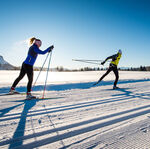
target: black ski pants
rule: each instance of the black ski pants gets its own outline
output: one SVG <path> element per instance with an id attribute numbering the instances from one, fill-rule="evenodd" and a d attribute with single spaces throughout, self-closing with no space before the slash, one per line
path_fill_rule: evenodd
<path id="1" fill-rule="evenodd" d="M 114 86 L 116 86 L 118 81 L 119 77 L 117 66 L 110 64 L 110 65 L 106 73 L 101 77 L 99 81 L 104 80 L 102 79 L 106 76 L 112 71 L 114 72 L 116 78 L 114 84 Z"/>
<path id="2" fill-rule="evenodd" d="M 21 69 L 19 76 L 17 77 L 12 86 L 14 89 L 20 81 L 25 75 L 26 73 L 28 78 L 27 88 L 27 92 L 30 92 L 31 90 L 33 79 L 33 66 L 23 63 Z"/>

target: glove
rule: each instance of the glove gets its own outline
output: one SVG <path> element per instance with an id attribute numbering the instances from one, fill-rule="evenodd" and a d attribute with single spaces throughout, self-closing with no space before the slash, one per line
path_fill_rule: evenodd
<path id="1" fill-rule="evenodd" d="M 105 61 L 104 61 L 100 63 L 102 64 L 100 65 L 104 65 Z"/>
<path id="2" fill-rule="evenodd" d="M 54 48 L 53 44 L 52 46 L 49 47 L 50 50 L 47 52 L 51 52 Z"/>

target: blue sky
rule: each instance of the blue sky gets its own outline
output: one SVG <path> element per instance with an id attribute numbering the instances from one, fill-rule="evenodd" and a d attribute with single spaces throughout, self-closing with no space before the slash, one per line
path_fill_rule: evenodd
<path id="1" fill-rule="evenodd" d="M 25 41 L 29 38 L 34 36 L 41 39 L 43 43 L 41 49 L 44 50 L 53 43 L 55 47 L 52 57 L 52 67 L 61 66 L 69 68 L 75 68 L 89 66 L 95 67 L 93 65 L 85 64 L 77 62 L 73 62 L 72 59 L 98 59 L 102 60 L 111 55 L 115 54 L 118 49 L 122 49 L 123 55 L 119 66 L 124 67 L 137 67 L 141 65 L 150 65 L 149 59 L 150 53 L 150 0 L 0 0 L 0 53 L 7 61 L 16 66 L 20 66 L 26 57 L 28 50 L 28 46 Z M 41 66 L 46 56 L 46 55 L 42 56 L 38 56 L 35 66 Z"/>

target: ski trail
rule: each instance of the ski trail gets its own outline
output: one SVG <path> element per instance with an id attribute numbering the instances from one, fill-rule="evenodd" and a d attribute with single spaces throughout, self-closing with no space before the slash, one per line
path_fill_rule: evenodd
<path id="1" fill-rule="evenodd" d="M 150 144 L 149 142 L 150 134 L 150 84 L 149 86 L 150 81 L 137 81 L 131 82 L 129 81 L 125 84 L 120 84 L 120 90 L 112 90 L 112 86 L 110 85 L 101 86 L 84 89 L 75 89 L 56 91 L 51 92 L 47 91 L 46 94 L 48 98 L 41 100 L 24 101 L 24 97 L 20 96 L 13 96 L 11 100 L 10 97 L 0 98 L 1 105 L 0 112 L 0 147 L 4 149 L 13 148 L 34 148 L 69 149 L 80 149 L 82 148 L 87 149 L 92 148 L 97 149 L 101 148 L 105 149 L 120 148 L 138 148 L 142 149 L 149 148 Z M 57 98 L 61 95 L 62 98 Z"/>
<path id="2" fill-rule="evenodd" d="M 34 138 L 36 143 L 37 141 L 37 137 L 35 135 L 35 130 L 33 120 L 31 116 L 30 120 L 31 118 L 31 125 L 33 133 L 33 134 L 35 137 Z M 38 147 L 35 148 L 38 149 Z"/>
<path id="3" fill-rule="evenodd" d="M 55 131 L 58 137 L 59 137 L 59 133 L 56 129 L 56 128 L 52 120 L 51 121 L 51 117 L 47 114 L 47 116 L 50 122 L 51 125 L 52 123 L 52 126 L 54 129 L 55 130 L 57 131 Z M 62 147 L 64 147 L 65 146 L 63 142 L 63 140 L 60 140 Z M 46 112 L 47 113 L 48 113 L 46 108 L 45 103 L 43 106 Z"/>

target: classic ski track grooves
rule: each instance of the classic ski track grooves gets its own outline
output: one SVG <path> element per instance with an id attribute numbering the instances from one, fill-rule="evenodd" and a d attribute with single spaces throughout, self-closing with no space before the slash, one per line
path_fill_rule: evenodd
<path id="1" fill-rule="evenodd" d="M 0 100 L 2 107 L 0 111 L 0 148 L 6 149 L 9 148 L 21 148 L 25 149 L 34 148 L 58 148 L 65 149 L 63 148 L 80 149 L 90 148 L 101 149 L 119 149 L 130 148 L 128 149 L 137 148 L 142 149 L 150 147 L 150 142 L 148 138 L 150 138 L 150 87 L 150 82 L 135 82 L 132 83 L 120 84 L 121 89 L 117 90 L 112 90 L 112 85 L 104 86 L 92 87 L 88 89 L 76 89 L 60 91 L 47 92 L 47 98 L 43 100 L 36 100 L 24 101 L 24 97 L 17 95 L 11 99 L 10 96 L 4 98 L 0 97 Z"/>

